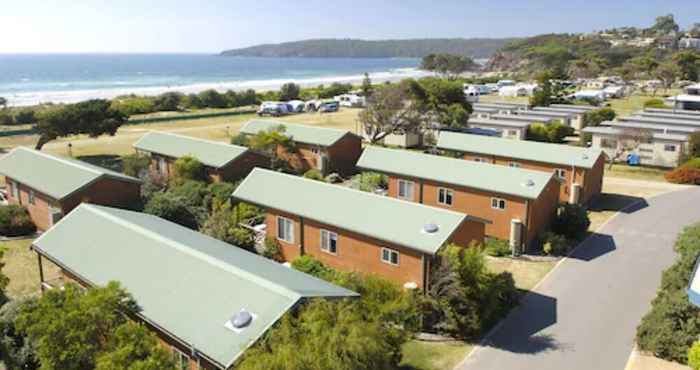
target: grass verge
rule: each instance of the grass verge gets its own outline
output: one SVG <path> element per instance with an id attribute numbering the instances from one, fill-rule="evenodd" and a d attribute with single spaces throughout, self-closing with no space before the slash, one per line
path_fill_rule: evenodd
<path id="1" fill-rule="evenodd" d="M 401 363 L 400 369 L 405 370 L 449 370 L 454 368 L 471 350 L 473 346 L 467 343 L 459 341 L 445 342 L 429 342 L 413 340 L 403 345 L 403 359 Z"/>

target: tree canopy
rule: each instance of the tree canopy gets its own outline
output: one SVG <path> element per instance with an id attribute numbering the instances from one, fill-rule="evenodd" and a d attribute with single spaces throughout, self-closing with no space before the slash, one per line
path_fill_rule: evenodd
<path id="1" fill-rule="evenodd" d="M 38 118 L 38 123 L 36 129 L 39 135 L 39 140 L 36 145 L 36 149 L 40 149 L 48 142 L 60 137 L 64 137 L 72 135 L 85 134 L 93 138 L 104 134 L 113 135 L 117 132 L 118 128 L 127 121 L 127 116 L 118 110 L 112 108 L 110 100 L 95 99 L 74 104 L 70 104 L 41 112 Z"/>
<path id="2" fill-rule="evenodd" d="M 423 57 L 420 68 L 429 71 L 435 72 L 446 78 L 453 79 L 465 72 L 479 69 L 479 65 L 470 58 L 465 56 L 452 54 L 430 54 L 424 57 Z"/>

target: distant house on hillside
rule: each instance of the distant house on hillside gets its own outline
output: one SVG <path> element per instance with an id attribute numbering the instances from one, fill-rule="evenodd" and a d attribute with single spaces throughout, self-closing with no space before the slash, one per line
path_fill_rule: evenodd
<path id="1" fill-rule="evenodd" d="M 32 248 L 38 255 L 39 273 L 42 289 L 60 289 L 69 281 L 85 288 L 102 287 L 115 280 L 133 296 L 139 307 L 132 317 L 158 336 L 160 344 L 172 354 L 178 369 L 231 369 L 250 346 L 255 344 L 285 314 L 304 301 L 321 298 L 330 299 L 357 297 L 356 293 L 305 274 L 239 248 L 151 215 L 106 207 L 82 204 L 50 230 L 33 242 Z M 46 262 L 59 266 L 61 274 L 58 278 L 46 276 L 44 268 Z"/>
<path id="2" fill-rule="evenodd" d="M 231 196 L 234 201 L 250 203 L 266 209 L 266 236 L 278 242 L 285 261 L 291 261 L 302 255 L 309 255 L 338 270 L 378 275 L 407 287 L 422 288 L 428 285 L 430 269 L 438 253 L 444 245 L 451 243 L 467 248 L 473 241 L 483 244 L 486 220 L 466 214 L 403 201 L 379 195 L 263 169 L 255 169 L 238 187 Z"/>
<path id="3" fill-rule="evenodd" d="M 246 176 L 254 167 L 265 167 L 269 165 L 269 160 L 262 155 L 254 152 L 245 147 L 162 132 L 149 132 L 133 145 L 137 151 L 148 153 L 151 159 L 151 164 L 150 168 L 153 173 L 166 178 L 173 174 L 173 165 L 176 160 L 184 156 L 190 156 L 196 159 L 204 165 L 208 176 L 213 182 L 226 181 L 231 182 Z"/>
<path id="4" fill-rule="evenodd" d="M 251 120 L 242 127 L 241 133 L 247 135 L 255 135 L 260 132 L 274 129 L 280 126 L 284 128 L 284 132 L 295 144 L 295 149 L 291 152 L 282 148 L 278 149 L 279 153 L 288 161 L 295 170 L 302 172 L 312 169 L 318 169 L 321 173 L 326 174 L 337 172 L 343 175 L 349 175 L 355 172 L 355 164 L 361 153 L 362 138 L 347 130 L 325 128 L 267 120 Z"/>
<path id="5" fill-rule="evenodd" d="M 686 38 L 681 38 L 679 41 L 679 48 L 684 49 L 691 49 L 700 50 L 700 38 L 684 37 Z"/>
<path id="6" fill-rule="evenodd" d="M 66 214 L 83 202 L 125 208 L 131 208 L 137 206 L 140 200 L 141 180 L 76 160 L 50 155 L 46 153 L 22 147 L 18 147 L 0 159 L 0 174 L 4 175 L 8 190 L 8 202 L 26 207 L 33 221 L 39 230 L 47 230 Z"/>

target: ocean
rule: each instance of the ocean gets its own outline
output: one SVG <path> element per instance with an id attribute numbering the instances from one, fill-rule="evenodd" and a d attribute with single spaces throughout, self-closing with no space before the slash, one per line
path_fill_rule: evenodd
<path id="1" fill-rule="evenodd" d="M 200 54 L 0 54 L 0 96 L 7 98 L 10 106 L 27 106 L 45 102 L 68 103 L 94 98 L 111 98 L 126 94 L 156 95 L 168 91 L 179 91 L 185 93 L 194 93 L 208 89 L 216 89 L 221 91 L 249 89 L 264 90 L 275 89 L 287 82 L 295 82 L 307 87 L 334 82 L 359 83 L 366 71 L 375 82 L 427 75 L 416 68 L 421 60 L 409 58 L 389 58 L 385 59 L 367 58 L 268 58 L 228 57 Z"/>

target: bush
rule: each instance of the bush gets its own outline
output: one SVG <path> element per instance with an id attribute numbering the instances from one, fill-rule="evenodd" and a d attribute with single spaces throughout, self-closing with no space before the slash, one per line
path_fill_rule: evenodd
<path id="1" fill-rule="evenodd" d="M 700 168 L 694 167 L 695 163 L 694 161 L 691 165 L 683 165 L 671 171 L 666 173 L 664 176 L 666 180 L 672 183 L 683 184 L 700 184 Z"/>
<path id="2" fill-rule="evenodd" d="M 150 158 L 149 156 L 137 153 L 133 153 L 135 154 L 126 155 L 121 158 L 122 162 L 122 169 L 125 174 L 134 177 L 138 177 L 145 173 L 148 169 L 150 165 Z"/>
<path id="3" fill-rule="evenodd" d="M 695 132 L 691 134 L 690 134 L 688 138 L 688 152 L 691 158 L 692 157 L 700 157 L 700 132 Z"/>
<path id="4" fill-rule="evenodd" d="M 555 233 L 563 236 L 568 239 L 580 239 L 586 236 L 589 227 L 591 223 L 586 209 L 579 205 L 564 203 L 559 206 L 557 211 L 557 215 L 552 225 L 552 229 Z"/>
<path id="5" fill-rule="evenodd" d="M 599 126 L 602 122 L 614 120 L 616 116 L 616 112 L 610 108 L 603 108 L 595 110 L 584 113 L 583 118 L 583 127 L 594 126 Z"/>
<path id="6" fill-rule="evenodd" d="M 645 101 L 644 104 L 644 108 L 667 108 L 667 107 L 662 99 L 654 98 L 655 99 L 650 99 Z"/>
<path id="7" fill-rule="evenodd" d="M 565 138 L 574 134 L 574 129 L 559 122 L 555 122 L 547 125 L 540 123 L 532 124 L 528 129 L 526 135 L 527 140 L 542 142 L 557 143 L 563 143 Z"/>
<path id="8" fill-rule="evenodd" d="M 333 280 L 335 271 L 328 267 L 318 260 L 313 257 L 309 255 L 303 255 L 294 259 L 291 264 L 292 267 L 297 270 L 326 280 Z"/>
<path id="9" fill-rule="evenodd" d="M 19 333 L 15 327 L 15 321 L 23 305 L 31 301 L 13 300 L 3 305 L 0 309 L 0 357 L 9 369 L 37 369 L 39 366 L 35 356 L 35 345 L 30 341 Z"/>
<path id="10" fill-rule="evenodd" d="M 237 185 L 232 183 L 226 182 L 216 182 L 218 183 L 213 183 L 208 186 L 207 193 L 208 193 L 206 202 L 207 208 L 215 209 L 224 205 L 228 203 L 233 192 L 236 189 Z"/>
<path id="11" fill-rule="evenodd" d="M 192 180 L 199 181 L 206 181 L 208 180 L 205 167 L 200 161 L 190 156 L 183 156 L 175 161 L 173 164 L 173 171 L 176 181 Z"/>
<path id="12" fill-rule="evenodd" d="M 16 111 L 13 118 L 14 119 L 14 123 L 19 125 L 22 124 L 31 124 L 37 122 L 35 111 L 31 109 L 21 109 Z"/>
<path id="13" fill-rule="evenodd" d="M 231 137 L 230 143 L 233 145 L 242 146 L 247 147 L 249 144 L 249 140 L 248 135 L 240 133 Z"/>
<path id="14" fill-rule="evenodd" d="M 263 256 L 270 259 L 277 261 L 282 261 L 284 260 L 279 242 L 275 238 L 267 237 L 264 243 L 264 247 Z"/>
<path id="15" fill-rule="evenodd" d="M 173 196 L 172 193 L 167 192 L 163 193 L 156 193 L 146 204 L 143 212 L 157 216 L 194 230 L 198 229 L 199 225 L 198 217 L 187 205 L 187 199 L 177 196 Z"/>
<path id="16" fill-rule="evenodd" d="M 700 224 L 696 224 L 690 227 L 685 228 L 676 241 L 674 249 L 678 254 L 676 262 L 663 273 L 661 284 L 653 301 L 651 310 L 645 315 L 637 329 L 637 341 L 641 349 L 652 353 L 661 358 L 682 363 L 689 363 L 689 349 L 698 338 L 700 331 L 700 308 L 696 307 L 689 302 L 686 290 L 696 262 L 700 254 Z"/>
<path id="17" fill-rule="evenodd" d="M 508 256 L 511 255 L 512 251 L 508 241 L 500 239 L 494 238 L 487 238 L 485 244 L 484 250 L 488 255 L 496 257 Z"/>
<path id="18" fill-rule="evenodd" d="M 388 189 L 388 177 L 383 174 L 372 172 L 364 172 L 360 174 L 353 177 L 351 187 L 355 189 L 364 191 L 369 192 L 373 192 L 378 189 Z"/>
<path id="19" fill-rule="evenodd" d="M 565 255 L 569 248 L 569 243 L 565 237 L 551 232 L 547 232 L 540 236 L 540 240 L 544 254 L 549 255 L 554 255 L 558 256 Z"/>
<path id="20" fill-rule="evenodd" d="M 696 157 L 689 160 L 685 163 L 684 162 L 684 166 L 686 166 L 697 169 L 700 169 L 700 157 Z"/>
<path id="21" fill-rule="evenodd" d="M 36 227 L 31 218 L 28 212 L 24 207 L 17 205 L 7 205 L 5 206 L 0 206 L 0 235 L 11 237 L 30 235 L 36 231 Z"/>
<path id="22" fill-rule="evenodd" d="M 303 177 L 305 178 L 323 182 L 325 182 L 325 179 L 319 170 L 315 169 L 311 169 L 304 173 Z"/>
<path id="23" fill-rule="evenodd" d="M 700 340 L 697 340 L 689 350 L 688 353 L 688 365 L 694 370 L 700 370 Z"/>

